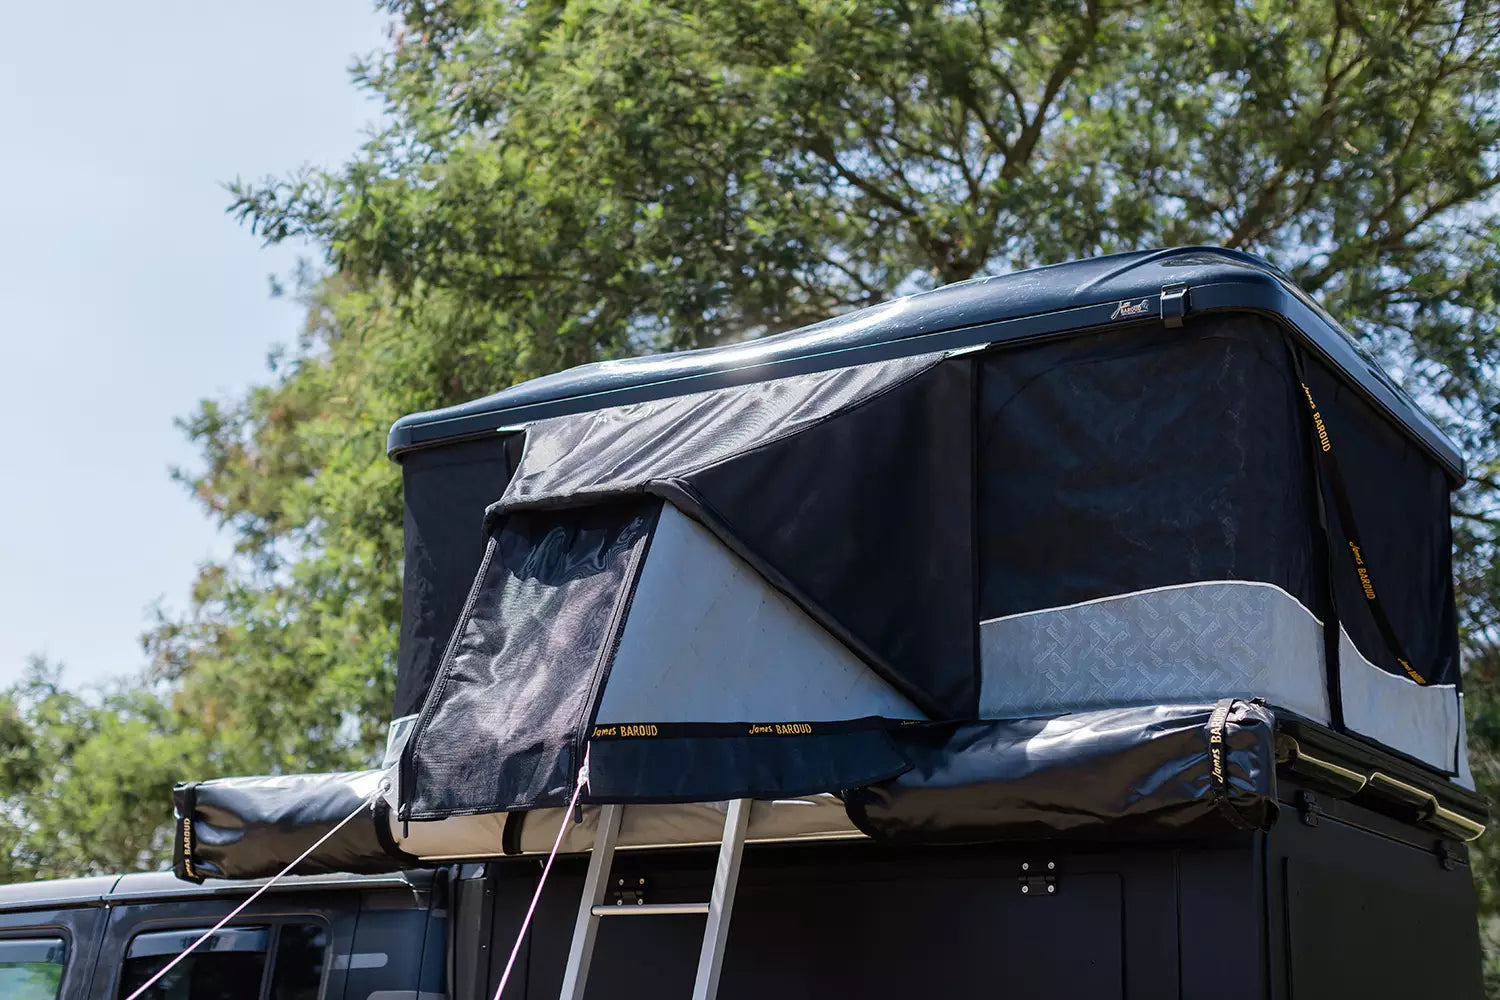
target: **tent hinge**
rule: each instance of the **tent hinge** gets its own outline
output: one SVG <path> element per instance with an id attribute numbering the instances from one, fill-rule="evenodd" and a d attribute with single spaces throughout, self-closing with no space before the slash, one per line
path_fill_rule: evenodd
<path id="1" fill-rule="evenodd" d="M 609 904 L 618 906 L 646 904 L 647 879 L 642 876 L 631 877 L 625 876 L 616 876 L 615 884 L 610 890 L 608 896 Z"/>
<path id="2" fill-rule="evenodd" d="M 1303 824 L 1315 828 L 1324 814 L 1321 805 L 1315 795 L 1305 790 L 1300 790 L 1297 798 L 1299 813 Z"/>
<path id="3" fill-rule="evenodd" d="M 1042 863 L 1022 862 L 1020 867 L 1019 888 L 1022 895 L 1035 897 L 1040 896 L 1055 895 L 1057 891 L 1057 866 L 1055 861 L 1047 861 Z"/>
<path id="4" fill-rule="evenodd" d="M 1183 326 L 1184 319 L 1189 307 L 1188 286 L 1184 284 L 1163 286 L 1159 295 L 1161 320 L 1166 328 L 1179 328 Z"/>

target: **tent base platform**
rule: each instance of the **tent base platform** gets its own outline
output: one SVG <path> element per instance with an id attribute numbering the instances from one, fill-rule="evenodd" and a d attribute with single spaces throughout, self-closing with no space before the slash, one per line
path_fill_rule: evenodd
<path id="1" fill-rule="evenodd" d="M 719 994 L 723 1000 L 768 996 L 894 998 L 1002 993 L 1007 998 L 1057 997 L 1298 998 L 1348 996 L 1371 1000 L 1434 996 L 1466 1000 L 1483 996 L 1474 891 L 1464 847 L 1312 787 L 1284 781 L 1279 816 L 1270 830 L 1143 845 L 1037 842 L 994 847 L 896 848 L 865 842 L 753 845 L 746 850 Z M 491 996 L 541 871 L 535 858 L 514 858 L 455 867 L 452 995 Z M 686 915 L 605 923 L 599 933 L 588 995 L 614 998 L 688 996 L 702 934 L 702 917 Z M 584 875 L 585 857 L 558 860 L 545 887 L 527 946 L 505 998 L 557 997 Z M 623 906 L 701 900 L 712 878 L 713 849 L 631 851 L 616 860 L 609 903 Z"/>
<path id="2" fill-rule="evenodd" d="M 409 824 L 401 842 L 403 849 L 430 864 L 507 855 L 547 855 L 568 812 L 561 808 L 549 808 L 518 814 L 488 814 Z M 728 802 L 624 805 L 618 846 L 622 850 L 643 850 L 661 848 L 716 847 L 722 836 Z M 849 818 L 843 802 L 830 793 L 751 803 L 747 843 L 787 843 L 865 838 Z M 594 845 L 601 807 L 584 805 L 579 811 L 581 822 L 568 821 L 559 850 L 563 854 L 588 852 Z M 393 834 L 399 833 L 400 821 L 391 819 Z"/>

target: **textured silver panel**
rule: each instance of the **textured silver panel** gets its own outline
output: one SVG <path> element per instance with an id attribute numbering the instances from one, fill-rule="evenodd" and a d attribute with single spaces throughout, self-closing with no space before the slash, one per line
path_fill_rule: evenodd
<path id="1" fill-rule="evenodd" d="M 1447 771 L 1456 771 L 1456 754 L 1462 728 L 1462 714 L 1458 693 L 1453 685 L 1420 686 L 1405 676 L 1390 673 L 1367 661 L 1346 633 L 1341 630 L 1340 676 L 1345 726 L 1353 731 Z"/>
<path id="2" fill-rule="evenodd" d="M 1235 581 L 1209 581 L 1114 596 L 1081 604 L 1011 616 L 981 623 L 981 715 L 991 719 L 1136 704 L 1238 697 L 1261 697 L 1318 721 L 1330 719 L 1319 621 L 1293 597 L 1274 585 Z"/>
<path id="3" fill-rule="evenodd" d="M 601 723 L 663 722 L 830 721 L 875 715 L 916 720 L 924 716 L 844 646 L 698 523 L 664 504 L 606 685 L 597 719 Z"/>

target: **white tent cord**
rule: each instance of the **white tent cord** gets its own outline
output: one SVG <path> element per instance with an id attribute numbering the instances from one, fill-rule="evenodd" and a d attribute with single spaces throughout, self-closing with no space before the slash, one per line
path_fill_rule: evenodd
<path id="1" fill-rule="evenodd" d="M 232 920 L 277 882 L 284 877 L 367 807 L 372 807 L 375 802 L 389 787 L 385 781 L 347 816 L 310 846 L 298 857 L 260 887 L 209 930 L 202 935 L 130 995 L 126 1000 L 137 1000 L 169 971 Z"/>
<path id="2" fill-rule="evenodd" d="M 571 799 L 564 813 L 558 833 L 547 859 L 494 996 L 494 1000 L 499 1000 L 511 974 L 521 946 L 532 919 L 546 880 L 578 801 L 581 790 L 588 782 L 589 773 L 588 750 L 586 746 L 584 761 L 579 773 Z"/>

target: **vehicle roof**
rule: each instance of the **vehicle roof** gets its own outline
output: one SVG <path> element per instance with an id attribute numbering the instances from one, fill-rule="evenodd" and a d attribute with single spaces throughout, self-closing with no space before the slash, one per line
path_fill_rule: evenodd
<path id="1" fill-rule="evenodd" d="M 15 883 L 0 886 L 0 912 L 98 905 L 111 903 L 226 895 L 242 895 L 253 891 L 269 880 L 208 880 L 198 885 L 179 880 L 169 872 L 149 872 Z M 383 875 L 359 875 L 337 874 L 287 877 L 279 880 L 275 892 L 392 887 L 426 888 L 435 875 L 431 870 L 414 870 Z"/>
<path id="2" fill-rule="evenodd" d="M 1121 323 L 1120 306 L 1132 305 L 1125 319 L 1159 320 L 1163 288 L 1186 286 L 1185 313 L 1250 309 L 1278 316 L 1461 481 L 1464 459 L 1454 444 L 1319 305 L 1275 267 L 1257 256 L 1220 248 L 1197 246 L 1114 254 L 966 281 L 877 305 L 779 335 L 710 348 L 598 362 L 533 379 L 470 402 L 402 417 L 391 428 L 387 452 L 394 458 L 412 450 L 510 429 L 539 419 L 732 385 L 928 352 L 1023 340 Z"/>

